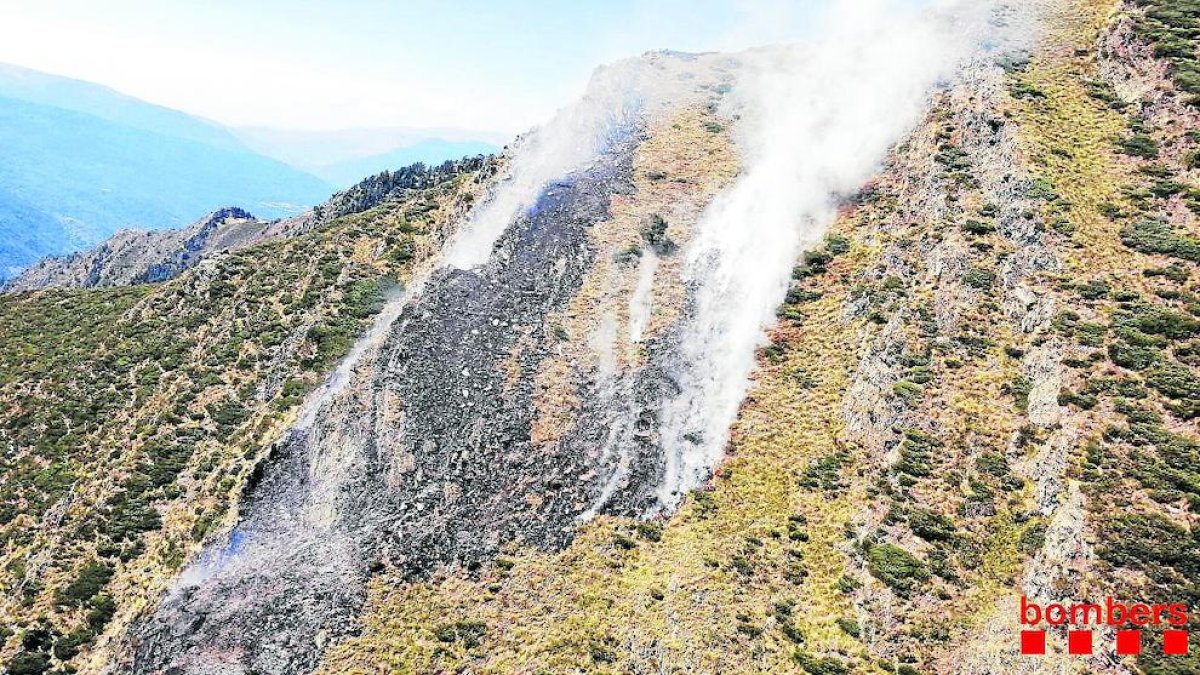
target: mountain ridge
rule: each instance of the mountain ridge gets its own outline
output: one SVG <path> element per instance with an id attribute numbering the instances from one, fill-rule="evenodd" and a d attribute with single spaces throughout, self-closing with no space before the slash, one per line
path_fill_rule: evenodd
<path id="1" fill-rule="evenodd" d="M 0 95 L 91 115 L 119 124 L 165 135 L 187 139 L 230 150 L 247 148 L 233 133 L 216 123 L 201 119 L 180 111 L 141 100 L 106 86 L 74 78 L 51 74 L 12 64 L 0 63 Z"/>
<path id="2" fill-rule="evenodd" d="M 485 160 L 481 156 L 429 167 L 421 163 L 370 176 L 302 214 L 283 219 L 260 220 L 239 207 L 226 207 L 213 212 L 185 228 L 153 230 L 121 230 L 96 247 L 65 256 L 45 258 L 0 286 L 0 292 L 17 293 L 49 288 L 87 288 L 161 282 L 173 278 L 208 256 L 231 252 L 316 229 L 344 215 L 368 210 L 390 200 L 401 200 L 406 193 L 438 181 L 440 176 L 457 174 Z"/>
<path id="3" fill-rule="evenodd" d="M 1030 16 L 1001 3 L 982 15 L 988 28 L 946 78 L 935 68 L 892 71 L 886 67 L 962 24 L 853 27 L 808 53 L 783 47 L 729 55 L 650 54 L 598 70 L 582 99 L 496 157 L 459 164 L 406 190 L 404 175 L 367 180 L 321 206 L 291 236 L 208 257 L 165 282 L 113 288 L 45 289 L 0 298 L 0 441 L 14 451 L 0 458 L 0 656 L 31 674 L 68 666 L 90 673 L 661 672 L 1172 674 L 1200 670 L 1200 655 L 1161 655 L 1162 626 L 1146 626 L 1141 655 L 1115 655 L 1102 628 L 1093 655 L 1068 655 L 1065 630 L 1047 630 L 1045 656 L 1021 655 L 1021 597 L 1044 605 L 1111 596 L 1150 603 L 1200 603 L 1200 253 L 1200 118 L 1191 92 L 1200 12 L 1161 0 L 1061 0 L 1036 3 L 1037 39 L 1012 51 L 987 37 L 1022 30 Z M 725 430 L 726 397 L 708 397 L 710 379 L 737 395 Z M 833 80 L 847 100 L 819 96 Z"/>
<path id="4" fill-rule="evenodd" d="M 8 66 L 0 68 L 0 139 L 7 157 L 0 171 L 0 216 L 0 278 L 6 278 L 46 255 L 64 254 L 96 244 L 119 229 L 178 227 L 224 204 L 235 203 L 272 217 L 293 214 L 328 196 L 331 189 L 319 179 L 250 151 L 224 129 L 175 111 L 148 104 L 97 85 Z"/>
<path id="5" fill-rule="evenodd" d="M 8 159 L 0 170 L 0 190 L 15 196 L 25 206 L 58 223 L 57 232 L 44 249 L 32 251 L 37 258 L 95 244 L 119 228 L 139 227 L 154 229 L 181 225 L 199 214 L 233 202 L 273 216 L 297 212 L 329 194 L 325 183 L 276 162 L 243 152 L 223 150 L 191 141 L 174 139 L 62 109 L 0 97 L 0 140 L 6 149 Z M 19 240 L 27 223 L 13 214 L 0 223 L 8 241 Z M 0 265 L 7 273 L 35 261 L 11 249 L 0 260 Z"/>

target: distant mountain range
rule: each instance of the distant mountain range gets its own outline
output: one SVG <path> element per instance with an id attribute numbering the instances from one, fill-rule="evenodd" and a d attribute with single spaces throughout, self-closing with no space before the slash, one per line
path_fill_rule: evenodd
<path id="1" fill-rule="evenodd" d="M 269 130 L 232 130 L 212 122 L 133 98 L 103 86 L 0 63 L 0 211 L 0 282 L 46 256 L 63 255 L 94 246 L 119 230 L 178 228 L 222 207 L 237 206 L 268 219 L 294 215 L 365 176 L 419 161 L 429 163 L 494 151 L 497 146 L 445 129 L 448 139 L 429 137 L 430 131 L 410 130 L 381 130 L 370 143 L 371 129 L 346 132 L 280 132 Z M 321 152 L 303 151 L 315 139 L 327 148 Z"/>
<path id="2" fill-rule="evenodd" d="M 101 86 L 6 65 L 0 69 L 0 173 L 0 277 L 7 277 L 44 256 L 68 253 L 97 243 L 123 228 L 157 229 L 182 226 L 207 212 L 226 205 L 239 205 L 270 218 L 292 214 L 327 197 L 333 187 L 319 178 L 252 151 L 222 127 L 178 112 L 143 102 Z"/>

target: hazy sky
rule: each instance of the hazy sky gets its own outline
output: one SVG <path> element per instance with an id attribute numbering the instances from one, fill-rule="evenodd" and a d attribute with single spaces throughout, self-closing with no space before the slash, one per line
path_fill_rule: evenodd
<path id="1" fill-rule="evenodd" d="M 516 133 L 536 124 L 579 94 L 595 65 L 651 49 L 668 48 L 692 51 L 738 48 L 788 39 L 802 33 L 827 0 L 406 0 L 349 0 L 318 2 L 302 0 L 0 0 L 0 61 L 108 85 L 127 94 L 228 124 L 315 129 L 390 126 L 449 126 Z"/>

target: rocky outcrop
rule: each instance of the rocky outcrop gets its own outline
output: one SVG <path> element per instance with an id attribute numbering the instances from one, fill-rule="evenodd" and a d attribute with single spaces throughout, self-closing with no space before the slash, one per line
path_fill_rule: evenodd
<path id="1" fill-rule="evenodd" d="M 161 282 L 174 278 L 206 257 L 239 250 L 320 229 L 339 218 L 368 211 L 387 202 L 394 202 L 464 174 L 478 171 L 492 160 L 479 156 L 428 167 L 421 163 L 369 177 L 301 215 L 281 220 L 264 221 L 237 207 L 222 208 L 182 229 L 152 231 L 122 230 L 94 249 L 65 256 L 44 259 L 0 287 L 5 292 L 15 293 L 47 288 L 79 288 L 108 287 Z"/>
<path id="2" fill-rule="evenodd" d="M 392 171 L 386 171 L 366 178 L 353 186 L 333 195 L 330 199 L 298 217 L 292 228 L 298 231 L 306 231 L 321 227 L 338 218 L 349 214 L 365 212 L 385 202 L 397 200 L 414 191 L 434 186 L 462 174 L 479 170 L 489 163 L 490 159 L 480 156 L 454 161 L 448 161 L 436 166 L 428 166 L 418 163 Z"/>
<path id="3" fill-rule="evenodd" d="M 69 288 L 84 288 L 128 285 L 157 282 L 171 278 L 194 265 L 203 257 L 219 252 L 244 248 L 281 235 L 280 229 L 271 223 L 260 221 L 242 209 L 231 207 L 213 212 L 188 227 L 177 230 L 152 231 L 122 230 L 96 248 L 61 258 L 48 258 L 28 269 L 5 285 L 6 292 L 21 292 L 50 287 Z"/>

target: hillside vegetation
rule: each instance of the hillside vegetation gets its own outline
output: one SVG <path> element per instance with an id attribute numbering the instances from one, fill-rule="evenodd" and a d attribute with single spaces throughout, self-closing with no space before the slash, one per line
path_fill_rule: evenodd
<path id="1" fill-rule="evenodd" d="M 470 171 L 442 174 L 432 187 L 404 192 L 365 211 L 344 213 L 311 233 L 210 259 L 178 279 L 163 284 L 85 291 L 45 291 L 0 297 L 0 439 L 7 450 L 0 464 L 0 612 L 10 673 L 41 673 L 54 664 L 78 663 L 106 630 L 111 633 L 151 602 L 204 538 L 234 515 L 241 488 L 269 442 L 293 414 L 295 407 L 338 361 L 383 302 L 440 245 L 452 223 L 479 190 L 478 162 Z"/>
<path id="2" fill-rule="evenodd" d="M 709 486 L 693 493 L 678 514 L 659 523 L 601 517 L 560 554 L 513 546 L 506 556 L 478 570 L 448 569 L 421 583 L 383 574 L 375 583 L 363 634 L 330 651 L 324 672 L 888 672 L 1125 672 L 1104 657 L 1066 657 L 1064 635 L 1051 634 L 1051 655 L 1031 662 L 1016 652 L 1017 597 L 1092 598 L 1105 594 L 1149 602 L 1196 602 L 1200 539 L 1195 341 L 1200 325 L 1196 255 L 1196 113 L 1185 81 L 1196 46 L 1196 13 L 1174 2 L 1128 5 L 1083 0 L 1052 9 L 1044 36 L 1032 56 L 971 73 L 939 98 L 923 126 L 894 152 L 883 172 L 848 205 L 823 245 L 798 261 L 793 284 L 736 425 L 728 456 Z M 1152 635 L 1136 665 L 1146 673 L 1194 673 L 1197 658 L 1163 658 Z M 1161 40 L 1186 41 L 1164 79 L 1131 85 L 1125 70 L 1153 78 L 1166 54 Z"/>
<path id="3" fill-rule="evenodd" d="M 672 513 L 639 519 L 633 506 L 579 519 L 602 459 L 572 455 L 580 438 L 620 415 L 589 419 L 595 372 L 639 369 L 671 379 L 653 368 L 689 310 L 683 256 L 701 214 L 741 170 L 729 120 L 716 116 L 722 85 L 702 85 L 693 105 L 670 108 L 614 145 L 620 167 L 592 166 L 553 185 L 496 245 L 489 265 L 434 276 L 421 300 L 355 372 L 306 440 L 285 437 L 306 394 L 324 380 L 392 293 L 432 265 L 457 221 L 490 190 L 500 161 L 469 162 L 410 187 L 398 173 L 366 180 L 317 209 L 306 226 L 278 240 L 212 256 L 162 284 L 0 295 L 0 653 L 10 673 L 97 672 L 130 656 L 130 627 L 161 609 L 163 594 L 205 545 L 220 547 L 274 450 L 294 452 L 306 485 L 313 465 L 332 474 L 320 517 L 381 546 L 360 564 L 367 603 L 340 639 L 322 633 L 305 644 L 324 673 L 1010 673 L 1200 673 L 1200 655 L 1163 657 L 1160 627 L 1148 629 L 1143 655 L 1117 658 L 1101 633 L 1094 658 L 1067 655 L 1066 630 L 1050 630 L 1045 657 L 1019 656 L 1019 597 L 1050 603 L 1112 596 L 1132 602 L 1200 603 L 1200 7 L 1194 0 L 1066 0 L 1044 5 L 1044 29 L 1028 55 L 977 58 L 935 95 L 927 114 L 866 185 L 843 200 L 829 234 L 797 260 L 717 472 Z M 654 413 L 633 405 L 657 395 L 631 386 L 598 394 L 631 404 L 634 447 L 653 456 Z M 178 604 L 156 626 L 161 664 L 208 648 L 162 637 L 204 602 Z M 427 427 L 455 442 L 403 437 Z M 486 424 L 505 437 L 472 447 Z M 655 308 L 635 327 L 636 298 Z"/>

